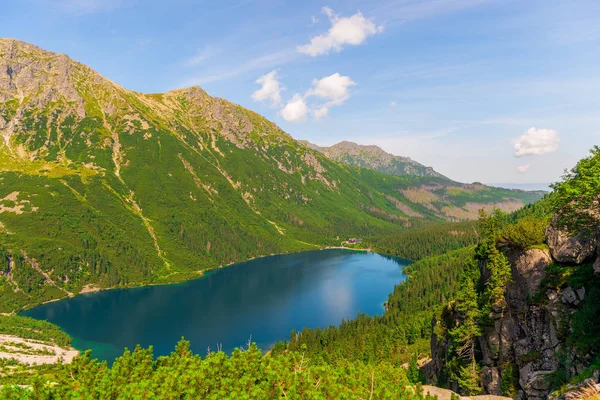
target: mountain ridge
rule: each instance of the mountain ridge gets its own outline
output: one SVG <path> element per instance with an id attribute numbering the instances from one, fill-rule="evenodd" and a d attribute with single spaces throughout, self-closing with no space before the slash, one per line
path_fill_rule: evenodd
<path id="1" fill-rule="evenodd" d="M 384 235 L 432 221 L 471 219 L 478 208 L 499 206 L 514 209 L 539 198 L 538 194 L 457 184 L 437 177 L 395 176 L 338 163 L 302 144 L 259 114 L 223 99 L 211 97 L 199 86 L 150 95 L 130 91 L 67 56 L 46 51 L 36 46 L 11 39 L 0 39 L 0 184 L 0 272 L 0 309 L 10 311 L 79 292 L 85 287 L 119 287 L 178 281 L 198 276 L 200 271 L 262 255 L 339 245 L 345 238 Z"/>
<path id="2" fill-rule="evenodd" d="M 299 141 L 312 149 L 320 152 L 333 160 L 344 164 L 368 168 L 384 173 L 394 175 L 411 175 L 427 177 L 434 177 L 450 180 L 430 167 L 425 166 L 413 160 L 409 157 L 394 155 L 385 151 L 381 147 L 374 145 L 362 145 L 349 141 L 343 141 L 327 147 L 323 147 L 306 141 Z"/>

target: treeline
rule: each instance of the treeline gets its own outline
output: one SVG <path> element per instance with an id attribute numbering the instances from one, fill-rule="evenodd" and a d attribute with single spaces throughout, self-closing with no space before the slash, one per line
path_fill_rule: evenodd
<path id="1" fill-rule="evenodd" d="M 301 399 L 367 399 L 434 400 L 432 396 L 425 396 L 418 387 L 411 386 L 403 369 L 387 364 L 380 364 L 376 368 L 361 362 L 346 362 L 335 364 L 325 364 L 312 359 L 306 353 L 294 352 L 264 356 L 254 343 L 245 350 L 236 349 L 229 357 L 224 352 L 210 353 L 204 358 L 189 351 L 189 342 L 181 340 L 171 355 L 154 359 L 152 348 L 144 349 L 138 347 L 132 352 L 127 350 L 109 368 L 106 363 L 93 360 L 89 351 L 74 360 L 72 364 L 59 366 L 60 371 L 55 375 L 56 383 L 48 384 L 40 377 L 33 379 L 30 389 L 6 384 L 0 391 L 0 397 L 7 399 L 34 399 L 38 400 L 62 398 L 110 399 L 122 398 L 159 399 L 271 399 L 278 398 Z"/>
<path id="2" fill-rule="evenodd" d="M 455 250 L 472 245 L 477 243 L 477 221 L 467 221 L 469 222 L 451 223 L 445 223 L 429 224 L 424 226 L 403 231 L 395 234 L 367 239 L 367 244 L 376 251 L 385 253 L 405 258 L 416 261 L 431 256 L 443 254 L 449 251 Z"/>

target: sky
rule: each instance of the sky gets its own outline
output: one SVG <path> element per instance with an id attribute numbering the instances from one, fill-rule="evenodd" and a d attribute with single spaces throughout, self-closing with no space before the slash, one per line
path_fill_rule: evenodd
<path id="1" fill-rule="evenodd" d="M 244 0 L 231 1 L 155 0 L 19 0 L 5 3 L 0 14 L 0 37 L 11 37 L 32 43 L 50 51 L 65 53 L 132 91 L 155 93 L 198 84 L 211 95 L 224 98 L 264 115 L 294 137 L 327 146 L 343 140 L 378 145 L 392 154 L 410 157 L 458 181 L 492 183 L 549 183 L 559 180 L 565 169 L 573 167 L 595 144 L 600 146 L 600 1 L 594 0 L 326 0 L 322 1 Z"/>

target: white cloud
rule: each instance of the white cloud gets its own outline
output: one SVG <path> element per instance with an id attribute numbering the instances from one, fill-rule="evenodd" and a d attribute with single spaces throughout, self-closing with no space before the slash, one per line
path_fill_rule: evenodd
<path id="1" fill-rule="evenodd" d="M 299 93 L 295 94 L 280 111 L 279 114 L 286 120 L 290 122 L 298 122 L 305 121 L 309 111 L 309 104 L 306 102 L 311 98 L 318 98 L 310 102 L 310 114 L 317 120 L 327 116 L 330 107 L 342 105 L 350 96 L 350 87 L 357 84 L 348 76 L 343 76 L 338 73 L 318 79 L 313 80 L 311 88 L 306 91 L 303 96 Z M 273 105 L 277 105 L 281 100 L 280 93 L 281 89 L 277 80 L 276 71 L 273 71 L 259 78 L 256 82 L 263 85 L 261 88 L 252 94 L 252 98 L 257 101 L 271 100 Z"/>
<path id="2" fill-rule="evenodd" d="M 318 106 L 312 113 L 316 120 L 327 116 L 329 107 L 343 104 L 350 96 L 349 88 L 357 84 L 348 76 L 343 76 L 338 73 L 336 73 L 318 80 L 313 80 L 313 87 L 307 91 L 306 96 L 316 96 L 328 100 L 327 102 Z"/>
<path id="3" fill-rule="evenodd" d="M 329 18 L 331 19 L 336 17 L 333 11 L 330 7 L 326 6 L 324 6 L 321 11 L 324 14 Z"/>
<path id="4" fill-rule="evenodd" d="M 558 131 L 550 129 L 540 129 L 533 127 L 527 130 L 523 135 L 511 142 L 514 146 L 515 150 L 515 156 L 518 157 L 529 155 L 541 155 L 553 152 L 557 150 L 559 145 L 560 140 Z"/>
<path id="5" fill-rule="evenodd" d="M 318 80 L 316 79 L 312 81 L 313 87 L 307 93 L 307 95 L 315 95 L 332 101 L 339 102 L 339 104 L 343 103 L 349 96 L 349 87 L 357 84 L 348 76 L 343 76 L 338 73 L 336 73 Z"/>
<path id="6" fill-rule="evenodd" d="M 318 23 L 319 21 L 319 19 L 317 17 L 313 16 L 311 16 L 311 24 L 314 25 Z"/>
<path id="7" fill-rule="evenodd" d="M 262 85 L 260 89 L 256 90 L 251 96 L 253 100 L 260 102 L 270 100 L 272 106 L 278 106 L 281 102 L 281 97 L 280 93 L 282 89 L 279 82 L 277 78 L 277 72 L 278 71 L 274 70 L 260 77 L 255 82 Z"/>
<path id="8" fill-rule="evenodd" d="M 530 168 L 530 164 L 524 164 L 526 165 L 521 165 L 517 167 L 518 172 L 522 173 L 526 173 L 529 169 Z"/>
<path id="9" fill-rule="evenodd" d="M 395 101 L 391 101 L 393 102 L 390 102 L 390 107 L 393 108 L 397 107 L 397 103 Z"/>
<path id="10" fill-rule="evenodd" d="M 292 122 L 301 122 L 305 120 L 308 113 L 308 108 L 304 99 L 300 94 L 295 94 L 294 96 L 285 106 L 280 112 L 281 116 L 287 121 Z"/>
<path id="11" fill-rule="evenodd" d="M 349 17 L 341 17 L 335 14 L 331 8 L 327 7 L 323 7 L 322 11 L 329 19 L 332 25 L 328 32 L 311 38 L 310 43 L 305 45 L 297 46 L 297 50 L 302 53 L 315 57 L 323 54 L 327 54 L 333 50 L 337 52 L 341 51 L 344 45 L 360 45 L 369 37 L 381 32 L 383 29 L 383 25 L 378 25 L 370 19 L 365 18 L 360 11 Z"/>

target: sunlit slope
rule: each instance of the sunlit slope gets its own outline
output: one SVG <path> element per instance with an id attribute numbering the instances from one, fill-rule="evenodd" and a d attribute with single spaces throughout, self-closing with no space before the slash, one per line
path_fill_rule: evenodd
<path id="1" fill-rule="evenodd" d="M 374 236 L 389 233 L 431 220 L 445 219 L 445 214 L 406 196 L 407 190 L 424 182 L 341 165 L 299 143 L 262 116 L 209 94 L 197 87 L 150 95 L 129 91 L 71 59 L 16 40 L 0 38 L 0 238 L 1 252 L 0 309 L 12 309 L 79 292 L 83 288 L 116 286 L 173 281 L 195 277 L 201 270 L 261 255 L 337 244 L 349 236 Z M 533 200 L 519 192 L 507 192 L 501 197 L 519 204 Z M 436 202 L 436 206 L 464 207 L 450 197 Z M 465 194 L 476 203 L 479 195 Z"/>

